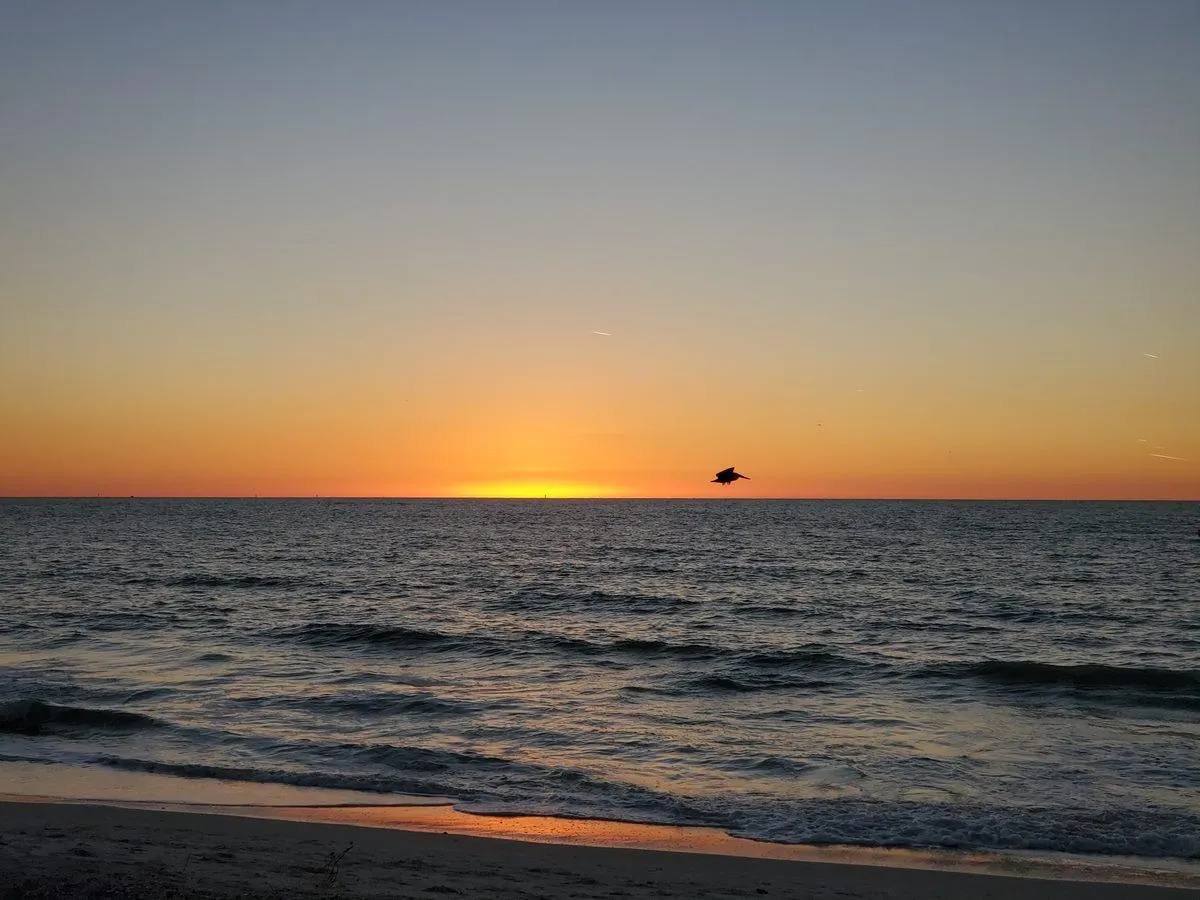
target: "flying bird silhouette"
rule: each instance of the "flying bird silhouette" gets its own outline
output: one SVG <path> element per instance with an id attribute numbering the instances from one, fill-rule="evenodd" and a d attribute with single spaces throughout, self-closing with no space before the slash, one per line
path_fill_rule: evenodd
<path id="1" fill-rule="evenodd" d="M 718 483 L 724 486 L 728 485 L 739 479 L 749 479 L 748 477 L 734 471 L 734 467 L 731 466 L 718 472 L 711 483 Z"/>

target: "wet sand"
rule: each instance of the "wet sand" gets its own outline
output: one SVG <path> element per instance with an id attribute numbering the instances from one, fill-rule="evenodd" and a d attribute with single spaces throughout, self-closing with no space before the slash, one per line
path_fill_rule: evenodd
<path id="1" fill-rule="evenodd" d="M 335 808 L 257 811 L 256 815 L 281 815 L 308 821 L 75 803 L 0 801 L 0 898 L 84 897 L 209 898 L 257 897 L 422 898 L 457 896 L 480 898 L 718 898 L 785 897 L 849 900 L 933 900 L 968 897 L 995 900 L 1091 900 L 1197 898 L 1200 889 L 1048 879 L 959 871 L 721 855 L 711 852 L 685 852 L 537 842 L 563 839 L 595 844 L 621 839 L 579 824 L 577 835 L 541 833 L 538 822 L 561 823 L 565 820 L 501 820 L 527 828 L 524 841 L 447 832 L 463 814 L 441 807 L 424 811 L 425 823 L 399 827 L 412 810 Z M 689 848 L 687 835 L 676 838 L 676 848 L 703 850 L 703 834 Z M 657 838 L 652 830 L 638 837 L 625 837 L 651 847 Z M 377 827 L 334 823 L 330 820 L 369 822 Z"/>

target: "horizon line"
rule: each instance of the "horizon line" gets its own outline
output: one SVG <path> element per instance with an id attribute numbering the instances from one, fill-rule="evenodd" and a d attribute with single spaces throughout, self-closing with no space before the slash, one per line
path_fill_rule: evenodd
<path id="1" fill-rule="evenodd" d="M 968 496 L 936 497 L 883 496 L 875 497 L 849 496 L 789 496 L 767 497 L 701 496 L 560 497 L 437 495 L 306 495 L 290 494 L 269 495 L 211 494 L 196 495 L 154 494 L 120 495 L 110 494 L 81 495 L 71 494 L 51 495 L 0 495 L 0 501 L 37 500 L 308 500 L 374 501 L 387 500 L 426 501 L 436 500 L 502 502 L 522 501 L 535 503 L 552 502 L 732 501 L 745 502 L 975 502 L 1167 502 L 1200 503 L 1200 497 L 973 497 Z"/>

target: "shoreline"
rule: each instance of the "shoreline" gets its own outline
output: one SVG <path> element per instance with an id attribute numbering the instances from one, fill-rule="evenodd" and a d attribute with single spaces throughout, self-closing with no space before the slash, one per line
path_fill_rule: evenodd
<path id="1" fill-rule="evenodd" d="M 686 897 L 699 899 L 759 896 L 891 900 L 937 900 L 971 896 L 1007 900 L 1179 900 L 1200 895 L 1200 884 L 1172 886 L 1034 877 L 1028 872 L 954 871 L 861 862 L 720 855 L 700 850 L 552 842 L 450 832 L 431 820 L 418 830 L 398 822 L 330 821 L 325 816 L 362 815 L 364 808 L 342 807 L 298 810 L 296 819 L 280 817 L 278 809 L 256 808 L 260 815 L 230 814 L 228 807 L 206 811 L 4 797 L 0 804 L 0 897 L 322 897 L 426 897 L 436 894 L 508 898 Z"/>
<path id="2" fill-rule="evenodd" d="M 147 799 L 84 798 L 0 793 L 0 809 L 36 807 L 107 811 L 123 810 L 132 813 L 292 823 L 317 828 L 349 828 L 441 836 L 569 849 L 659 853 L 794 864 L 948 874 L 1064 883 L 1183 889 L 1200 892 L 1200 870 L 1185 860 L 1094 857 L 1058 853 L 965 851 L 838 845 L 787 844 L 736 837 L 718 828 L 520 814 L 493 814 L 462 811 L 446 800 L 433 803 L 284 805 L 156 801 Z"/>
<path id="3" fill-rule="evenodd" d="M 0 802 L 68 805 L 361 827 L 396 831 L 451 834 L 475 838 L 568 846 L 712 855 L 721 857 L 967 873 L 1097 883 L 1144 884 L 1200 888 L 1200 861 L 1167 857 L 1104 856 L 1045 851 L 891 847 L 864 845 L 783 843 L 736 836 L 717 826 L 651 823 L 514 812 L 489 812 L 464 809 L 461 798 L 375 793 L 264 782 L 245 782 L 117 770 L 65 763 L 0 761 Z"/>

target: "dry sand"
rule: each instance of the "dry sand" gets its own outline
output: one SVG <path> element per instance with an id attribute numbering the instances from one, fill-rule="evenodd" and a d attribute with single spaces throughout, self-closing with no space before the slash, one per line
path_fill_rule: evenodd
<path id="1" fill-rule="evenodd" d="M 1200 890 L 1027 878 L 942 871 L 526 842 L 453 834 L 66 803 L 2 802 L 0 806 L 0 898 L 82 897 L 107 898 L 257 897 L 400 898 L 466 897 L 479 898 L 747 898 L 766 897 L 892 900 L 954 898 L 1005 900 L 1089 900 L 1197 898 Z"/>

